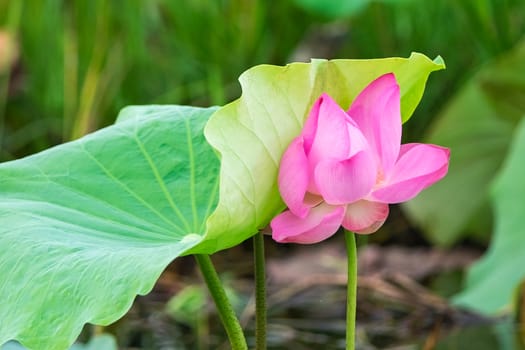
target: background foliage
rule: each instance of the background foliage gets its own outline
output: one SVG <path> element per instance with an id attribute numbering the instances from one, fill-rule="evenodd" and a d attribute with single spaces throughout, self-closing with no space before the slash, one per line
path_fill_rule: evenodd
<path id="1" fill-rule="evenodd" d="M 388 1 L 364 3 L 360 9 L 338 12 L 339 17 L 328 19 L 299 1 L 288 0 L 269 3 L 265 1 L 220 0 L 214 1 L 194 0 L 179 2 L 163 0 L 118 2 L 73 0 L 12 1 L 0 0 L 0 25 L 16 39 L 19 59 L 10 74 L 3 67 L 2 80 L 1 114 L 5 124 L 1 158 L 5 160 L 24 155 L 110 124 L 119 110 L 126 105 L 163 103 L 205 106 L 221 104 L 237 97 L 240 91 L 236 78 L 246 69 L 260 63 L 280 64 L 311 58 L 364 58 L 398 56 L 407 57 L 413 51 L 421 52 L 430 57 L 440 55 L 446 59 L 448 69 L 432 82 L 413 122 L 408 125 L 410 139 L 419 138 L 437 112 L 454 92 L 484 63 L 513 47 L 522 35 L 525 25 L 522 0 L 499 0 L 427 1 L 423 7 L 415 1 Z M 10 87 L 5 89 L 9 77 Z"/>

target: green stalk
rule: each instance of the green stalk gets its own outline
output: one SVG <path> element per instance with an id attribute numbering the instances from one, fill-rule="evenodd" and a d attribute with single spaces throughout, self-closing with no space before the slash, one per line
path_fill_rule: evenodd
<path id="1" fill-rule="evenodd" d="M 357 279 L 357 253 L 356 242 L 354 233 L 345 230 L 345 239 L 347 254 L 347 272 L 348 276 L 347 287 L 347 302 L 346 309 L 347 307 L 346 322 L 346 350 L 355 350 L 355 338 L 356 316 Z"/>
<path id="2" fill-rule="evenodd" d="M 264 241 L 264 236 L 262 232 L 258 232 L 253 238 L 254 257 L 255 267 L 255 298 L 256 312 L 255 316 L 256 328 L 255 332 L 256 344 L 256 350 L 266 350 L 266 325 L 267 321 L 266 298 L 266 281 L 265 264 Z"/>
<path id="3" fill-rule="evenodd" d="M 208 288 L 217 308 L 220 318 L 228 336 L 232 350 L 247 350 L 247 344 L 239 322 L 234 310 L 229 301 L 223 288 L 220 280 L 209 256 L 210 255 L 198 254 L 195 257 Z"/>

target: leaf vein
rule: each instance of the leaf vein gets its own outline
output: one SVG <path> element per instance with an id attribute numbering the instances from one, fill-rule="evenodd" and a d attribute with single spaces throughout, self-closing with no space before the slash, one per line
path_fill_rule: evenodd
<path id="1" fill-rule="evenodd" d="M 188 148 L 189 161 L 190 171 L 190 184 L 189 188 L 193 218 L 193 228 L 194 232 L 201 232 L 197 231 L 198 223 L 198 215 L 195 190 L 196 192 L 195 183 L 195 158 L 192 139 L 190 123 L 186 117 L 185 121 L 187 146 Z"/>
<path id="2" fill-rule="evenodd" d="M 124 183 L 119 179 L 114 176 L 102 163 L 87 150 L 82 143 L 82 150 L 87 154 L 89 158 L 97 164 L 104 173 L 116 183 L 123 188 L 132 196 L 136 199 L 143 205 L 165 222 L 180 232 L 184 232 L 184 229 L 182 228 L 174 222 L 167 218 L 161 213 L 133 191 Z"/>
<path id="3" fill-rule="evenodd" d="M 136 134 L 133 138 L 149 165 L 164 195 L 170 206 L 176 215 L 182 223 L 187 232 L 192 232 L 190 226 L 188 222 L 178 207 L 175 203 L 173 198 L 171 194 L 167 188 L 166 184 L 164 180 L 160 175 L 158 168 L 140 139 Z"/>

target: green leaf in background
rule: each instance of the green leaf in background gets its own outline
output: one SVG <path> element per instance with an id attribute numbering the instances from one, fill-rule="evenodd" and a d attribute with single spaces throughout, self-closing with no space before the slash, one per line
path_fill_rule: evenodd
<path id="1" fill-rule="evenodd" d="M 366 7 L 372 0 L 300 0 L 295 0 L 295 3 L 307 11 L 315 15 L 332 19 L 350 16 L 358 13 Z"/>
<path id="2" fill-rule="evenodd" d="M 444 145 L 452 149 L 449 171 L 444 179 L 421 193 L 418 197 L 405 204 L 404 208 L 411 219 L 418 224 L 433 242 L 443 245 L 450 245 L 467 235 L 488 234 L 491 230 L 488 190 L 493 179 L 506 155 L 513 133 L 515 125 L 525 114 L 525 41 L 514 49 L 479 71 L 444 109 L 437 119 L 429 135 L 424 141 Z"/>
<path id="3" fill-rule="evenodd" d="M 87 344 L 74 344 L 70 350 L 118 350 L 117 344 L 115 339 L 112 335 L 106 334 L 102 334 L 96 336 L 90 340 Z"/>
<path id="4" fill-rule="evenodd" d="M 433 71 L 445 68 L 441 58 L 432 61 L 423 55 L 414 53 L 408 59 L 396 58 L 365 60 L 315 60 L 311 63 L 296 63 L 283 67 L 263 65 L 252 68 L 241 76 L 240 81 L 243 92 L 241 98 L 221 108 L 213 115 L 205 129 L 206 138 L 221 155 L 220 198 L 216 211 L 209 218 L 207 239 L 192 251 L 199 252 L 225 248 L 234 245 L 268 225 L 271 219 L 284 208 L 277 186 L 277 174 L 281 156 L 291 140 L 300 133 L 304 121 L 314 101 L 324 92 L 328 93 L 344 108 L 348 108 L 351 102 L 368 83 L 385 73 L 394 72 L 401 89 L 401 105 L 403 121 L 409 119 L 420 100 L 429 74 Z"/>
<path id="5" fill-rule="evenodd" d="M 502 322 L 472 325 L 455 328 L 439 339 L 437 343 L 433 348 L 435 350 L 518 350 L 524 349 L 519 343 L 518 330 L 512 320 L 506 320 Z M 420 348 L 424 348 L 423 344 Z"/>
<path id="6" fill-rule="evenodd" d="M 70 350 L 118 350 L 117 344 L 115 339 L 112 335 L 106 334 L 100 334 L 91 339 L 87 344 L 82 344 L 76 343 L 71 346 Z M 0 350 L 25 350 L 27 349 L 18 343 L 14 342 L 9 342 L 0 347 Z"/>
<path id="7" fill-rule="evenodd" d="M 208 295 L 205 286 L 199 285 L 190 285 L 185 287 L 170 299 L 166 306 L 166 312 L 172 317 L 179 322 L 182 322 L 191 327 L 197 324 L 199 320 L 206 317 L 206 307 L 208 299 Z"/>
<path id="8" fill-rule="evenodd" d="M 460 305 L 484 313 L 493 313 L 501 310 L 511 305 L 513 294 L 518 285 L 525 277 L 525 223 L 524 219 L 525 209 L 525 119 L 523 119 L 519 126 L 508 157 L 499 176 L 496 180 L 491 194 L 494 201 L 496 222 L 494 235 L 489 249 L 485 256 L 470 269 L 466 282 L 466 289 L 455 298 L 455 302 Z"/>
<path id="9" fill-rule="evenodd" d="M 207 218 L 217 204 L 219 160 L 203 136 L 203 127 L 216 108 L 206 109 L 176 106 L 126 107 L 116 124 L 80 139 L 19 160 L 0 164 L 0 316 L 0 345 L 13 338 L 31 349 L 67 349 L 74 341 L 86 322 L 107 325 L 121 317 L 129 308 L 136 295 L 148 293 L 167 264 L 204 239 Z"/>
<path id="10" fill-rule="evenodd" d="M 414 0 L 294 0 L 297 5 L 312 14 L 329 19 L 343 18 L 346 17 L 356 15 L 363 10 L 369 5 L 374 2 L 393 3 L 405 3 Z"/>

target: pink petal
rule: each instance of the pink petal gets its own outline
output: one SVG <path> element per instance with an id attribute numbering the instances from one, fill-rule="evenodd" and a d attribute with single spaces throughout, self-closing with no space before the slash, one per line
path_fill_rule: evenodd
<path id="1" fill-rule="evenodd" d="M 372 82 L 356 97 L 351 106 L 348 113 L 356 123 L 368 142 L 377 157 L 377 160 L 381 166 L 380 172 L 387 175 L 393 167 L 398 156 L 401 140 L 400 92 L 394 74 L 390 73 L 381 76 Z"/>
<path id="2" fill-rule="evenodd" d="M 305 139 L 305 152 L 312 165 L 316 165 L 321 160 L 328 158 L 334 158 L 340 160 L 345 159 L 349 157 L 350 141 L 347 123 L 347 115 L 343 109 L 327 94 L 323 93 L 314 107 L 306 123 L 302 134 Z"/>
<path id="3" fill-rule="evenodd" d="M 308 244 L 320 242 L 330 237 L 337 231 L 341 224 L 344 214 L 345 209 L 341 206 L 332 206 L 322 203 L 316 207 L 312 208 L 304 219 L 299 218 L 289 211 L 285 211 L 273 219 L 271 223 L 272 232 L 272 236 L 275 241 L 283 243 L 297 243 Z"/>
<path id="4" fill-rule="evenodd" d="M 304 200 L 306 193 L 307 186 L 309 182 L 309 165 L 304 150 L 304 141 L 302 137 L 296 137 L 288 147 L 282 157 L 280 164 L 278 179 L 278 183 L 281 196 L 288 207 L 295 215 L 302 218 L 306 216 L 311 206 L 305 205 Z"/>
<path id="5" fill-rule="evenodd" d="M 388 204 L 368 201 L 364 200 L 361 200 L 354 203 L 352 203 L 346 206 L 346 212 L 342 223 L 343 227 L 350 231 L 361 234 L 369 234 L 378 230 L 382 225 L 386 219 L 389 213 L 389 209 Z"/>
<path id="6" fill-rule="evenodd" d="M 315 183 L 321 195 L 328 204 L 339 205 L 355 202 L 369 194 L 376 182 L 377 172 L 377 168 L 375 160 L 371 152 L 361 151 L 351 158 L 343 161 L 339 161 L 331 159 L 325 160 L 320 162 L 315 169 L 314 175 Z"/>
<path id="7" fill-rule="evenodd" d="M 307 191 L 314 194 L 321 194 L 313 178 L 313 174 L 319 162 L 329 159 L 338 160 L 345 160 L 357 153 L 369 148 L 366 140 L 355 123 L 337 104 L 329 95 L 323 94 L 314 105 L 309 117 L 306 122 L 302 134 L 304 138 L 304 149 L 309 162 L 310 181 L 307 187 Z"/>
<path id="8" fill-rule="evenodd" d="M 387 203 L 398 203 L 410 200 L 416 196 L 422 190 L 443 178 L 447 174 L 450 153 L 449 149 L 434 145 L 426 144 L 406 144 L 401 146 L 401 150 L 399 158 L 391 172 L 390 177 L 386 178 L 384 183 L 377 188 L 370 196 L 375 200 Z"/>
<path id="9" fill-rule="evenodd" d="M 307 154 L 310 152 L 315 135 L 317 130 L 319 111 L 320 107 L 324 100 L 328 95 L 324 93 L 317 99 L 312 107 L 306 120 L 305 121 L 301 134 L 304 139 L 304 143 L 305 151 Z"/>

